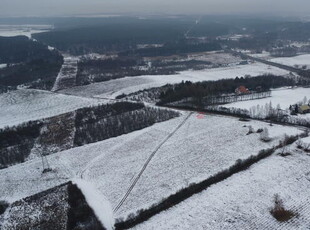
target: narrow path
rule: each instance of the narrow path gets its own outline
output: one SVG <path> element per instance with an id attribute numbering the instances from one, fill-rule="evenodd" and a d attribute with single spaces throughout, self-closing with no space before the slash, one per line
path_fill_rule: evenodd
<path id="1" fill-rule="evenodd" d="M 179 130 L 186 122 L 191 116 L 193 113 L 194 112 L 190 112 L 182 122 L 165 138 L 156 148 L 151 154 L 147 160 L 144 164 L 142 168 L 136 176 L 130 186 L 127 190 L 123 197 L 118 204 L 114 209 L 114 213 L 118 211 L 128 197 L 140 178 L 146 169 L 152 159 L 162 146 Z"/>

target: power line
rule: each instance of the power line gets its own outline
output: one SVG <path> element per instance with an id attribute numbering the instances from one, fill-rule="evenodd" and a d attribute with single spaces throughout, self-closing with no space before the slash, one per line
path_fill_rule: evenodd
<path id="1" fill-rule="evenodd" d="M 194 112 L 190 112 L 182 122 L 177 126 L 175 130 L 168 135 L 157 147 L 151 154 L 147 160 L 144 164 L 142 168 L 133 181 L 129 187 L 121 200 L 118 204 L 114 209 L 114 213 L 118 211 L 128 197 L 135 186 L 150 162 L 155 155 L 158 151 L 174 134 L 183 126 L 193 113 Z"/>

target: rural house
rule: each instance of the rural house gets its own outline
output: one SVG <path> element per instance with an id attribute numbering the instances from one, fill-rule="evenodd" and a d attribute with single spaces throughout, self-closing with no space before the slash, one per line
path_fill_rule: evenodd
<path id="1" fill-rule="evenodd" d="M 240 87 L 236 88 L 235 92 L 237 95 L 244 94 L 248 94 L 251 92 L 244 86 L 238 86 Z"/>

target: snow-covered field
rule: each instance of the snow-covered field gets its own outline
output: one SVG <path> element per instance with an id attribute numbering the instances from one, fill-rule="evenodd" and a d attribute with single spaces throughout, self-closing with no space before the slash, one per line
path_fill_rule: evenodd
<path id="1" fill-rule="evenodd" d="M 301 55 L 293 57 L 289 57 L 277 58 L 270 59 L 270 61 L 286 65 L 293 66 L 298 65 L 300 69 L 303 65 L 306 65 L 308 69 L 310 66 L 310 54 L 304 54 L 306 55 Z"/>
<path id="2" fill-rule="evenodd" d="M 7 126 L 17 125 L 24 122 L 45 118 L 76 110 L 76 109 L 88 106 L 99 104 L 104 102 L 104 100 L 84 98 L 68 95 L 57 94 L 46 91 L 39 90 L 25 89 L 18 90 L 5 93 L 0 95 L 0 128 Z"/>
<path id="3" fill-rule="evenodd" d="M 192 54 L 188 55 L 187 61 L 188 60 L 192 60 L 205 61 L 210 62 L 214 64 L 229 65 L 235 65 L 243 61 L 240 57 L 234 56 L 233 55 L 229 53 L 219 52 L 203 52 L 205 53 Z"/>
<path id="4" fill-rule="evenodd" d="M 290 105 L 296 104 L 297 103 L 303 101 L 304 97 L 308 97 L 309 100 L 310 98 L 310 88 L 292 88 L 294 89 L 280 88 L 282 89 L 278 89 L 272 90 L 272 96 L 267 98 L 254 100 L 236 102 L 229 104 L 225 105 L 225 107 L 230 108 L 235 108 L 246 109 L 248 110 L 254 106 L 264 106 L 269 103 L 271 102 L 273 106 L 274 107 L 275 107 L 279 104 L 282 110 L 283 109 L 288 109 Z"/>
<path id="5" fill-rule="evenodd" d="M 229 229 L 236 230 L 245 229 L 258 230 L 262 229 L 271 230 L 303 230 L 310 229 L 310 198 L 309 194 L 310 184 L 310 173 L 309 169 L 310 157 L 303 153 L 295 151 L 292 156 L 282 157 L 275 155 L 260 162 L 254 165 L 248 170 L 233 176 L 222 182 L 212 186 L 203 192 L 192 197 L 172 208 L 155 216 L 146 222 L 132 228 L 136 230 L 142 230 L 146 229 L 151 230 L 172 230 L 176 229 L 181 230 L 198 230 L 209 229 L 216 230 Z M 287 222 L 277 222 L 271 215 L 269 211 L 274 205 L 273 196 L 278 193 L 284 204 L 285 208 L 297 212 L 299 216 Z"/>
<path id="6" fill-rule="evenodd" d="M 45 32 L 52 29 L 54 27 L 50 25 L 0 25 L 0 36 L 9 37 L 23 35 L 28 37 L 31 38 L 31 34 L 36 33 Z"/>
<path id="7" fill-rule="evenodd" d="M 0 69 L 8 67 L 7 66 L 7 64 L 0 64 Z"/>
<path id="8" fill-rule="evenodd" d="M 199 81 L 216 80 L 227 78 L 241 77 L 246 75 L 255 76 L 266 74 L 285 75 L 289 73 L 287 71 L 260 63 L 254 63 L 247 65 L 241 65 L 229 67 L 209 69 L 198 71 L 185 71 L 175 75 L 167 75 L 128 77 L 89 85 L 76 87 L 61 91 L 68 94 L 84 96 L 90 97 L 94 96 L 104 98 L 113 98 L 124 93 L 127 94 L 141 90 L 154 87 L 159 87 L 168 84 L 180 83 L 182 81 L 191 81 L 195 82 Z"/>
<path id="9" fill-rule="evenodd" d="M 265 51 L 261 52 L 263 53 L 257 53 L 253 54 L 249 53 L 248 55 L 249 55 L 256 58 L 266 59 L 266 60 L 270 58 L 270 53 Z"/>
<path id="10" fill-rule="evenodd" d="M 115 216 L 124 217 L 142 208 L 148 207 L 152 204 L 159 202 L 165 197 L 192 183 L 201 181 L 216 173 L 233 165 L 237 159 L 243 159 L 258 153 L 260 149 L 265 149 L 277 144 L 285 133 L 292 135 L 302 132 L 295 128 L 275 125 L 271 127 L 266 123 L 255 121 L 244 123 L 235 118 L 231 118 L 220 116 L 193 114 L 181 129 L 166 142 L 153 159 L 124 204 Z M 41 175 L 42 170 L 40 158 L 1 170 L 0 177 L 0 183 L 5 186 L 0 186 L 0 199 L 12 201 L 38 192 L 76 177 L 81 177 L 94 185 L 98 191 L 107 197 L 113 207 L 117 205 L 131 183 L 133 178 L 140 170 L 151 153 L 168 134 L 184 120 L 184 116 L 174 119 L 141 130 L 93 144 L 83 146 L 48 156 L 48 160 L 54 172 Z M 267 127 L 273 140 L 268 143 L 261 142 L 258 134 L 246 135 L 249 129 L 243 125 L 252 125 L 255 129 Z"/>

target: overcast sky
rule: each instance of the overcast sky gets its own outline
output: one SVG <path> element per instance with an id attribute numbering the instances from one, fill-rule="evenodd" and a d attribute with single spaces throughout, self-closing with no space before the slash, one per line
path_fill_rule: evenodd
<path id="1" fill-rule="evenodd" d="M 156 14 L 160 13 L 171 14 L 221 14 L 231 14 L 244 13 L 253 14 L 260 13 L 283 15 L 292 15 L 301 16 L 310 14 L 310 0 L 0 0 L 0 16 L 68 16 L 84 14 L 124 14 L 128 13 L 145 14 Z"/>

